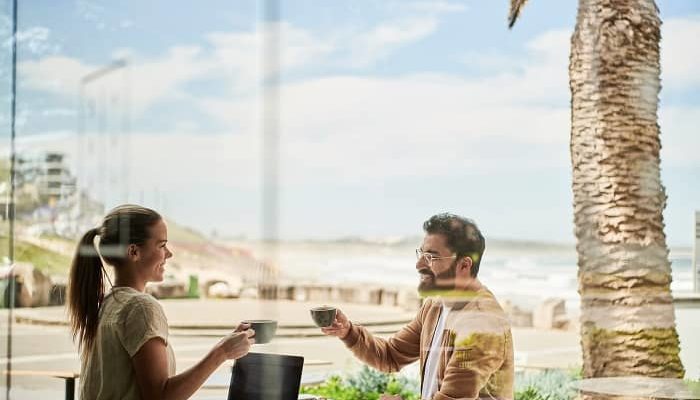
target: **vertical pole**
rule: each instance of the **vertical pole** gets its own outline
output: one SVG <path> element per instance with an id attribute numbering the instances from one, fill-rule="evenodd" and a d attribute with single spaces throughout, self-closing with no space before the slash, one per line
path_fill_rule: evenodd
<path id="1" fill-rule="evenodd" d="M 17 56 L 17 21 L 18 19 L 17 0 L 13 0 L 12 35 L 11 92 L 11 113 L 10 117 L 11 121 L 10 160 L 10 189 L 8 213 L 9 221 L 9 225 L 8 252 L 10 264 L 10 270 L 8 276 L 7 294 L 9 294 L 8 306 L 9 310 L 8 315 L 7 348 L 6 379 L 6 400 L 10 399 L 12 363 L 12 333 L 13 313 L 15 298 L 15 293 L 14 264 L 15 258 L 14 251 L 15 219 L 16 215 L 15 210 L 15 175 L 16 151 L 15 147 L 16 129 L 16 86 L 17 76 L 16 72 Z"/>
<path id="2" fill-rule="evenodd" d="M 263 33 L 262 119 L 261 123 L 263 136 L 262 161 L 263 165 L 262 218 L 263 262 L 261 266 L 260 277 L 263 289 L 261 294 L 263 298 L 276 298 L 276 275 L 279 233 L 279 169 L 280 147 L 280 10 L 280 0 L 265 0 L 264 4 Z"/>
<path id="3" fill-rule="evenodd" d="M 700 264 L 700 244 L 700 211 L 695 211 L 694 238 L 692 266 L 693 291 L 696 293 L 700 293 Z"/>

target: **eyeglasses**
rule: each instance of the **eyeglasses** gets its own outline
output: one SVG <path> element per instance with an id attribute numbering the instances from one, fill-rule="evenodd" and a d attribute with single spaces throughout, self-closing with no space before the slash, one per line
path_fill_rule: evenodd
<path id="1" fill-rule="evenodd" d="M 422 259 L 421 258 L 425 259 L 426 262 L 429 267 L 432 267 L 433 261 L 437 260 L 446 259 L 452 259 L 456 258 L 456 255 L 441 257 L 436 256 L 431 253 L 424 252 L 419 248 L 415 249 L 417 261 L 418 260 Z"/>

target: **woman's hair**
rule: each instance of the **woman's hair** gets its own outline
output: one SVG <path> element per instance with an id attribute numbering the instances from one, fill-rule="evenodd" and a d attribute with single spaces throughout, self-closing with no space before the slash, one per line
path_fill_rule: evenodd
<path id="1" fill-rule="evenodd" d="M 128 246 L 132 244 L 141 245 L 145 243 L 150 236 L 149 228 L 156 224 L 162 218 L 156 211 L 136 205 L 126 205 L 117 206 L 107 214 L 100 227 L 91 229 L 84 234 L 78 245 L 72 262 L 68 286 L 68 294 L 69 316 L 74 341 L 78 338 L 79 348 L 87 353 L 91 351 L 97 332 L 99 312 L 104 297 L 105 289 L 103 274 L 104 270 L 100 257 L 107 263 L 117 268 L 123 264 Z M 99 252 L 94 242 L 96 236 L 100 236 L 99 245 Z"/>

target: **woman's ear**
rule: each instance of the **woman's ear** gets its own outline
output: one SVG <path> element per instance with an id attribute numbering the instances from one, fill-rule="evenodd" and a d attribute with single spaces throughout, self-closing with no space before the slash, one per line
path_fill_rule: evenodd
<path id="1" fill-rule="evenodd" d="M 139 248 L 138 246 L 134 244 L 130 244 L 127 248 L 127 258 L 131 261 L 138 261 L 140 257 L 140 253 Z"/>

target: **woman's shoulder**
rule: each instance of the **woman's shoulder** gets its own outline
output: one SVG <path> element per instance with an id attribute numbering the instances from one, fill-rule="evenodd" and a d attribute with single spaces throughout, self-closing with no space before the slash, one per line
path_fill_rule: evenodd
<path id="1" fill-rule="evenodd" d="M 122 311 L 143 310 L 147 312 L 153 312 L 162 313 L 163 311 L 162 306 L 158 300 L 148 293 L 141 292 L 131 288 L 114 288 L 111 294 L 115 302 L 121 303 L 121 307 Z"/>

